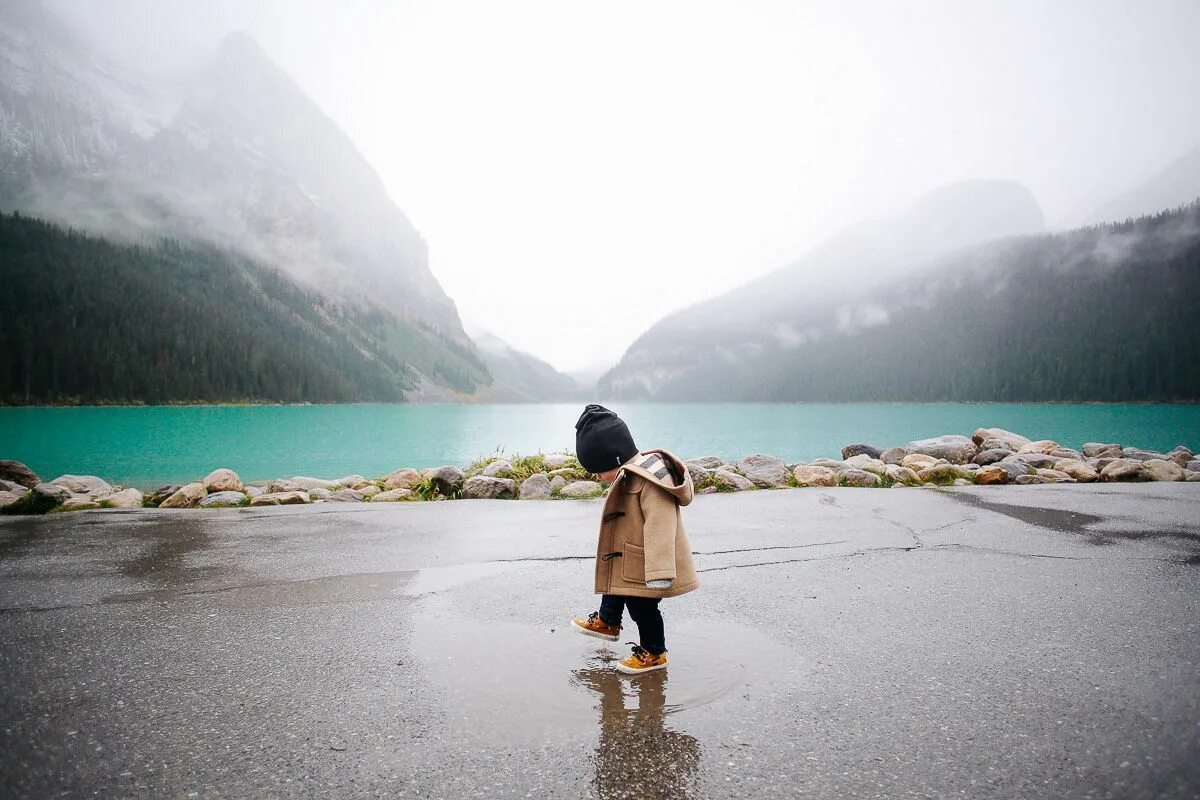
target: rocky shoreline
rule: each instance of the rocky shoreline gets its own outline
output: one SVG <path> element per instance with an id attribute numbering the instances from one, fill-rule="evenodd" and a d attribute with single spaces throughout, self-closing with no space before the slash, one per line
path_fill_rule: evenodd
<path id="1" fill-rule="evenodd" d="M 952 434 L 910 442 L 902 447 L 881 448 L 861 442 L 845 446 L 840 460 L 823 458 L 792 464 L 771 455 L 751 454 L 733 464 L 715 456 L 686 460 L 698 494 L 822 486 L 885 488 L 946 486 L 1151 481 L 1200 481 L 1200 460 L 1183 444 L 1166 453 L 1112 443 L 1087 443 L 1078 451 L 1049 440 L 1035 440 L 998 428 L 979 428 L 970 437 Z M 232 470 L 220 468 L 191 483 L 166 485 L 148 494 L 87 475 L 63 475 L 46 483 L 20 462 L 0 460 L 0 513 L 25 514 L 102 509 L 162 508 L 167 509 L 252 507 L 332 502 L 373 503 L 482 499 L 553 500 L 599 498 L 609 487 L 596 476 L 586 472 L 571 453 L 552 453 L 507 459 L 498 455 L 481 459 L 463 468 L 448 465 L 421 470 L 404 467 L 376 479 L 355 474 L 332 480 L 301 476 L 247 484 Z"/>

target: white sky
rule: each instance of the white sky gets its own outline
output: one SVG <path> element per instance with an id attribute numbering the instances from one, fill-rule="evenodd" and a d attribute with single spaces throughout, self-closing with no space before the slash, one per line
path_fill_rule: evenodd
<path id="1" fill-rule="evenodd" d="M 164 67 L 236 28 L 249 32 L 351 136 L 430 245 L 431 267 L 470 327 L 483 328 L 567 371 L 614 363 L 632 340 L 665 314 L 783 265 L 844 225 L 901 206 L 936 185 L 969 177 L 1011 178 L 1030 186 L 1054 226 L 1065 226 L 1200 142 L 1200 3 L 1195 0 L 984 2 L 583 2 L 227 0 L 59 0 L 128 59 Z"/>

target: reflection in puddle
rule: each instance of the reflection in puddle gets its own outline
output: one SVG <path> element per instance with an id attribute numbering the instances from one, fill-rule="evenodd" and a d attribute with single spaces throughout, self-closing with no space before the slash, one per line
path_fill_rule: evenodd
<path id="1" fill-rule="evenodd" d="M 574 670 L 571 682 L 599 695 L 600 727 L 599 743 L 593 756 L 594 772 L 591 784 L 601 799 L 636 797 L 688 798 L 697 796 L 695 781 L 700 758 L 700 746 L 695 737 L 666 727 L 668 671 L 664 670 L 630 678 L 616 672 L 611 663 Z"/>

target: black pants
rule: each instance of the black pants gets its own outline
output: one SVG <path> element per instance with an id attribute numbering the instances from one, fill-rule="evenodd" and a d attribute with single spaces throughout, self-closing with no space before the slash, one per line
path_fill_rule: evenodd
<path id="1" fill-rule="evenodd" d="M 638 628 L 641 646 L 651 653 L 657 655 L 666 652 L 664 623 L 659 608 L 660 598 L 647 598 L 604 594 L 602 598 L 599 613 L 602 620 L 611 625 L 621 625 L 623 612 L 626 607 Z"/>

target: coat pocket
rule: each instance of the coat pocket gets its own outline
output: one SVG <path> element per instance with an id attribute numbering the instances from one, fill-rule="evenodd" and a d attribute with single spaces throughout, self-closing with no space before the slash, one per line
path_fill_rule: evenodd
<path id="1" fill-rule="evenodd" d="M 646 580 L 645 573 L 645 555 L 643 547 L 630 543 L 625 543 L 623 547 L 623 556 L 621 560 L 621 570 L 623 581 L 644 584 Z"/>

